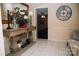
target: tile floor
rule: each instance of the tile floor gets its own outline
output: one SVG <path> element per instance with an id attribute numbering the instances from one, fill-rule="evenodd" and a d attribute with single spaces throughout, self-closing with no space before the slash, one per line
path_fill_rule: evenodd
<path id="1" fill-rule="evenodd" d="M 62 41 L 55 41 L 41 40 L 39 39 L 36 43 L 22 54 L 22 56 L 70 56 L 71 54 L 69 48 L 66 46 L 66 42 Z"/>

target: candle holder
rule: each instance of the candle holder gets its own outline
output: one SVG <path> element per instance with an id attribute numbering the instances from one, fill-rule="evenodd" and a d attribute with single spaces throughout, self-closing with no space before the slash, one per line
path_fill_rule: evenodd
<path id="1" fill-rule="evenodd" d="M 7 13 L 8 25 L 7 29 L 12 29 L 10 26 L 10 17 L 9 10 L 7 10 Z"/>

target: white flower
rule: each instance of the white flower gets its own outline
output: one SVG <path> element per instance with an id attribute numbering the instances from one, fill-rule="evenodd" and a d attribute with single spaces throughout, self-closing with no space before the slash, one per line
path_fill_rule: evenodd
<path id="1" fill-rule="evenodd" d="M 22 15 L 26 14 L 24 12 L 20 12 L 21 16 Z"/>
<path id="2" fill-rule="evenodd" d="M 24 16 L 24 19 L 28 19 L 28 16 Z"/>

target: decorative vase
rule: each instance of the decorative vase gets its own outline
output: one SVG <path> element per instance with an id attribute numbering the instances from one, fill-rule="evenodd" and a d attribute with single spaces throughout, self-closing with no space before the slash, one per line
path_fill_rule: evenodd
<path id="1" fill-rule="evenodd" d="M 19 26 L 16 22 L 16 20 L 13 20 L 12 23 L 12 28 L 15 29 L 19 28 Z"/>

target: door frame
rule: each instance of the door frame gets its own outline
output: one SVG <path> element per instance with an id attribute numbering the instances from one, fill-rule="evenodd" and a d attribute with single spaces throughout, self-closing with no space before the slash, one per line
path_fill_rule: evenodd
<path id="1" fill-rule="evenodd" d="M 47 8 L 48 10 L 48 7 L 46 6 L 41 6 L 43 7 L 38 7 L 34 8 L 34 18 L 36 21 L 35 20 L 36 25 L 35 23 L 36 29 L 36 39 L 38 39 L 37 34 L 37 15 L 35 14 L 37 14 L 36 10 L 42 8 Z M 48 25 L 48 24 L 47 23 L 47 25 Z M 47 40 L 48 40 L 48 39 L 47 38 Z"/>

